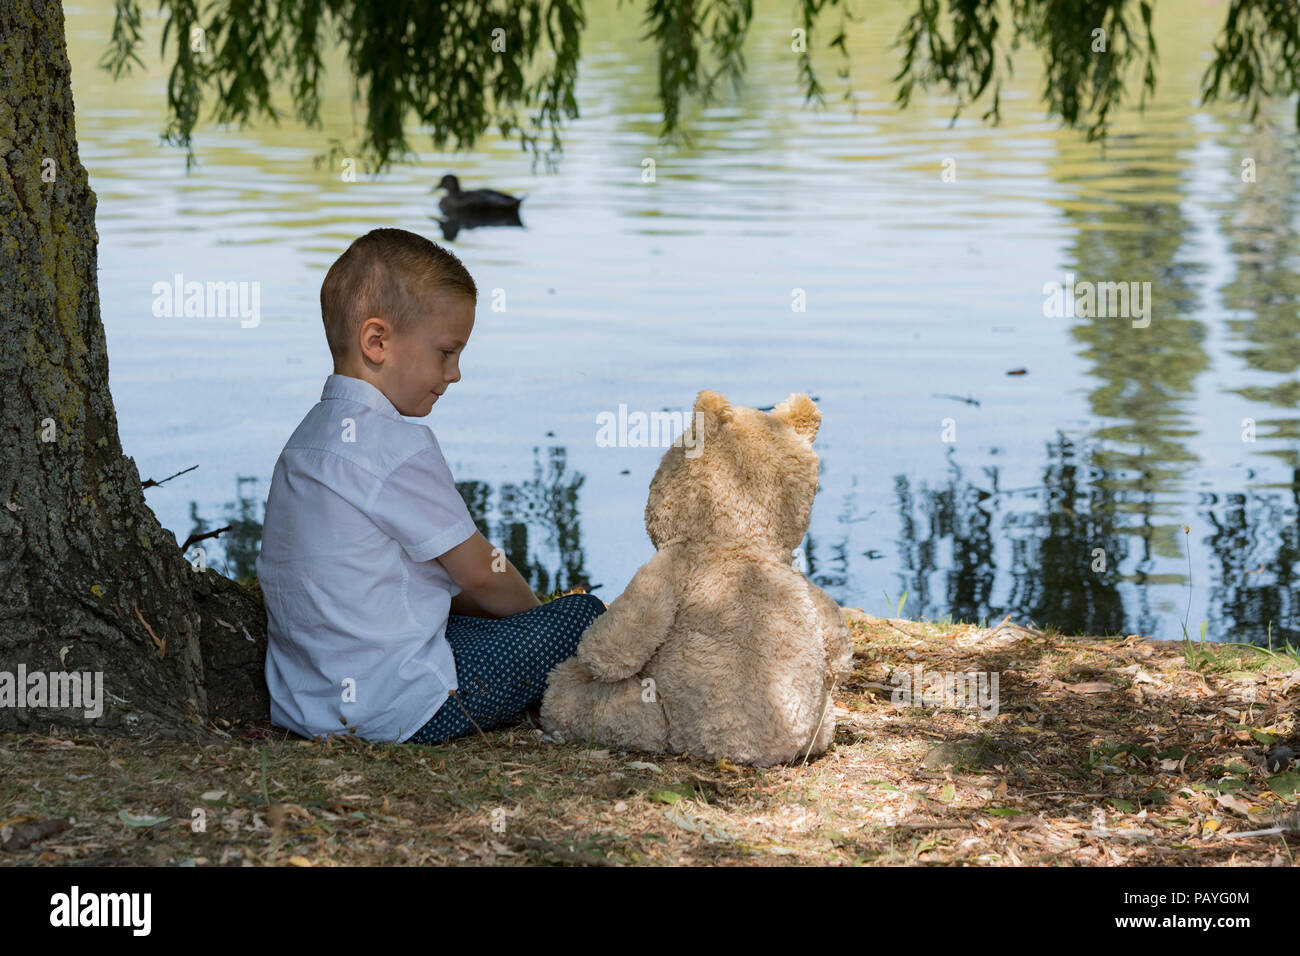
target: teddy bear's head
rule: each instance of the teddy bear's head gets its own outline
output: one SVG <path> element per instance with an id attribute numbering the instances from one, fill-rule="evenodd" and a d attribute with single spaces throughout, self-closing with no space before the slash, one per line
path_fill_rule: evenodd
<path id="1" fill-rule="evenodd" d="M 800 544 L 808 527 L 812 502 L 818 486 L 818 457 L 812 446 L 820 424 L 820 411 L 806 394 L 792 394 L 769 413 L 728 403 L 722 395 L 706 390 L 699 393 L 690 425 L 664 456 L 650 485 L 646 514 L 647 530 L 657 549 L 675 538 L 766 543 L 790 553 Z"/>

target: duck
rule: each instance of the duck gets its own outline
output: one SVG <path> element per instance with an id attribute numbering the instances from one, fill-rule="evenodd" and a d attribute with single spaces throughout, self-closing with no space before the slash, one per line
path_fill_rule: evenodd
<path id="1" fill-rule="evenodd" d="M 525 196 L 515 197 L 495 190 L 485 189 L 462 191 L 457 176 L 450 174 L 445 174 L 436 188 L 447 190 L 447 194 L 440 200 L 440 208 L 444 214 L 454 219 L 476 214 L 517 212 Z"/>

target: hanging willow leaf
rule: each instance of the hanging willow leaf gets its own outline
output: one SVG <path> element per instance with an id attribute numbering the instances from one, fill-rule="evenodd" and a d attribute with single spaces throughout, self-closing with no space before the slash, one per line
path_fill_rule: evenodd
<path id="1" fill-rule="evenodd" d="M 193 153 L 192 137 L 207 99 L 213 120 L 243 124 L 258 117 L 279 121 L 274 92 L 283 84 L 299 121 L 319 128 L 323 50 L 341 45 L 354 81 L 354 97 L 365 112 L 360 152 L 380 170 L 413 154 L 405 132 L 413 119 L 426 129 L 436 150 L 470 149 L 492 126 L 550 165 L 560 153 L 563 121 L 579 116 L 574 92 L 586 19 L 582 0 L 408 0 L 399 4 L 354 0 L 211 0 L 200 9 L 198 0 L 161 0 L 163 61 L 169 65 L 166 140 Z M 905 108 L 917 91 L 939 89 L 954 98 L 953 120 L 978 101 L 985 103 L 984 121 L 999 122 L 1002 89 L 1013 74 L 1013 54 L 1023 45 L 1036 49 L 1042 61 L 1042 99 L 1049 114 L 1094 139 L 1105 137 L 1111 118 L 1136 90 L 1139 109 L 1157 86 L 1152 0 L 907 0 L 911 9 L 893 43 L 899 57 L 895 101 Z M 646 38 L 656 49 L 663 138 L 686 140 L 685 104 L 714 102 L 724 82 L 738 90 L 745 71 L 743 48 L 754 22 L 752 0 L 644 0 L 641 16 Z M 1264 101 L 1300 93 L 1300 5 L 1291 0 L 1232 0 L 1202 81 L 1203 99 L 1239 102 L 1255 120 Z M 806 41 L 793 47 L 797 79 L 808 102 L 824 103 L 824 89 L 814 64 L 819 51 L 839 51 L 847 101 L 852 97 L 847 23 L 855 20 L 846 0 L 798 0 L 792 22 Z M 115 23 L 103 66 L 116 76 L 141 63 L 136 52 L 142 40 L 139 0 L 116 0 Z M 829 7 L 838 10 L 840 23 L 825 39 L 817 30 Z"/>

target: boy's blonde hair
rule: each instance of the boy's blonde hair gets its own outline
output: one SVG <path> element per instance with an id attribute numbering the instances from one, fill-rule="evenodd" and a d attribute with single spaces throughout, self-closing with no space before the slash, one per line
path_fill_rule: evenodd
<path id="1" fill-rule="evenodd" d="M 370 315 L 386 318 L 398 333 L 420 315 L 432 297 L 441 294 L 467 297 L 476 303 L 477 291 L 473 278 L 454 254 L 422 236 L 400 229 L 382 228 L 373 230 L 355 240 L 330 268 L 322 284 L 320 295 L 322 316 L 328 345 L 336 363 L 350 353 L 361 325 Z"/>

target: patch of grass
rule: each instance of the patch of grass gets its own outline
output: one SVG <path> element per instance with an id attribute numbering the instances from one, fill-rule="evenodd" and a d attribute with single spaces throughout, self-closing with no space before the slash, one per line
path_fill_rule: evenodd
<path id="1" fill-rule="evenodd" d="M 1187 664 L 1194 669 L 1200 670 L 1213 666 L 1216 662 L 1216 656 L 1213 650 L 1213 645 L 1207 650 L 1205 643 L 1208 621 L 1202 620 L 1200 624 L 1200 641 L 1199 645 L 1193 643 L 1184 622 L 1182 625 L 1182 630 L 1184 635 L 1183 652 L 1184 658 Z"/>
<path id="2" fill-rule="evenodd" d="M 1265 654 L 1284 665 L 1293 668 L 1300 668 L 1300 647 L 1292 646 L 1289 640 L 1285 641 L 1283 647 L 1275 650 L 1271 633 L 1271 621 L 1269 621 L 1267 629 L 1268 647 L 1262 647 L 1254 644 L 1238 642 L 1224 642 L 1219 646 L 1227 646 L 1243 648 Z"/>
<path id="3" fill-rule="evenodd" d="M 887 592 L 881 592 L 885 598 L 887 610 L 893 610 L 892 617 L 897 618 L 901 618 L 904 605 L 905 605 L 909 592 L 904 591 L 896 607 L 894 605 Z"/>
<path id="4" fill-rule="evenodd" d="M 230 741 L 208 744 L 53 735 L 0 736 L 0 827 L 68 819 L 69 827 L 0 857 L 0 865 L 591 865 L 1171 865 L 1264 864 L 1290 860 L 1289 835 L 1228 841 L 1222 833 L 1258 829 L 1292 794 L 1284 774 L 1266 772 L 1262 754 L 1277 741 L 1294 739 L 1300 692 L 1284 654 L 1205 644 L 1214 666 L 1191 667 L 1175 642 L 1073 640 L 1023 628 L 1008 641 L 973 625 L 854 620 L 854 673 L 835 693 L 837 727 L 834 748 L 809 762 L 761 769 L 670 754 L 640 754 L 548 740 L 524 722 L 434 746 L 368 742 L 348 734 L 307 742 L 269 727 L 232 728 Z M 999 716 L 952 708 L 895 708 L 878 689 L 892 670 L 918 664 L 928 671 L 999 671 Z M 1083 669 L 1116 689 L 1083 688 L 1059 679 Z"/>

